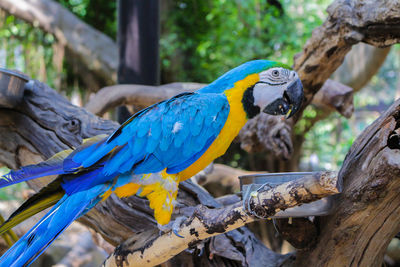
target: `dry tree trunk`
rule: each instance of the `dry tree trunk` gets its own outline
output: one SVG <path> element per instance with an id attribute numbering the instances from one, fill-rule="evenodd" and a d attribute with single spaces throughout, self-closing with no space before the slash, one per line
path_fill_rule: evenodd
<path id="1" fill-rule="evenodd" d="M 322 218 L 319 222 L 320 233 L 317 242 L 312 246 L 297 253 L 297 266 L 381 266 L 388 243 L 400 230 L 400 140 L 399 132 L 400 120 L 400 100 L 397 100 L 390 108 L 358 137 L 346 157 L 339 175 L 343 183 L 343 192 L 337 198 L 338 207 L 334 213 L 330 216 Z"/>

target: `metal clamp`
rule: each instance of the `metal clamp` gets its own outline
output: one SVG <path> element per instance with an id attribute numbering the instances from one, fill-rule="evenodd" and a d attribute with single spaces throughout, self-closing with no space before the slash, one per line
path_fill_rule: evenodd
<path id="1" fill-rule="evenodd" d="M 243 196 L 243 209 L 246 213 L 259 219 L 266 219 L 270 216 L 262 216 L 258 214 L 253 210 L 252 210 L 250 206 L 251 202 L 251 198 L 256 197 L 259 201 L 257 202 L 260 202 L 259 195 L 260 191 L 266 186 L 270 188 L 270 189 L 274 188 L 269 183 L 265 183 L 260 186 L 253 184 L 245 186 L 246 188 L 245 194 Z M 258 188 L 254 191 L 253 189 L 254 187 Z"/>

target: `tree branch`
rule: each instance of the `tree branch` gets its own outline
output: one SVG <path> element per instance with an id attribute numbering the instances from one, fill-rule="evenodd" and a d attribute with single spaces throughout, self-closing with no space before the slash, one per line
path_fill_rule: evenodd
<path id="1" fill-rule="evenodd" d="M 390 241 L 400 229 L 400 197 L 398 193 L 400 189 L 400 139 L 398 134 L 400 122 L 400 100 L 398 100 L 358 137 L 346 157 L 339 174 L 339 178 L 343 183 L 343 192 L 337 198 L 338 205 L 335 213 L 320 220 L 320 234 L 315 246 L 306 250 L 299 251 L 296 266 L 378 266 L 382 264 L 386 249 Z"/>
<path id="2" fill-rule="evenodd" d="M 345 56 L 354 44 L 361 42 L 365 42 L 377 47 L 386 47 L 400 42 L 400 6 L 397 0 L 383 1 L 368 0 L 360 1 L 335 0 L 327 9 L 328 17 L 322 26 L 315 29 L 311 37 L 303 48 L 303 51 L 295 56 L 294 68 L 299 74 L 302 80 L 305 90 L 305 105 L 309 104 L 314 96 L 324 83 L 341 64 Z"/>
<path id="3" fill-rule="evenodd" d="M 318 108 L 320 113 L 324 113 L 326 115 L 332 112 L 332 111 L 336 111 L 344 117 L 349 118 L 352 116 L 354 110 L 353 99 L 353 89 L 350 87 L 333 80 L 328 79 L 322 87 L 314 97 L 312 103 L 312 104 Z"/>
<path id="4" fill-rule="evenodd" d="M 238 228 L 246 224 L 254 221 L 254 217 L 245 210 L 242 201 L 227 207 L 216 209 L 211 209 L 201 205 L 197 207 L 191 216 L 186 221 L 182 223 L 179 233 L 183 238 L 171 233 L 165 233 L 154 238 L 150 238 L 152 235 L 145 234 L 136 236 L 120 245 L 104 264 L 105 267 L 142 266 L 154 266 L 162 263 L 189 247 L 192 247 L 200 241 Z M 337 184 L 337 177 L 335 173 L 328 172 L 306 176 L 295 181 L 285 183 L 273 188 L 269 187 L 264 187 L 256 194 L 252 193 L 249 202 L 250 209 L 258 215 L 266 218 L 273 215 L 279 211 L 305 203 L 311 202 L 330 195 L 338 193 Z"/>
<path id="5" fill-rule="evenodd" d="M 201 88 L 206 84 L 194 83 L 172 83 L 159 86 L 137 85 L 116 85 L 103 88 L 92 97 L 90 99 L 85 106 L 85 108 L 94 114 L 101 116 L 109 110 L 122 105 L 126 105 L 149 106 L 153 104 L 170 98 L 180 93 L 197 90 Z"/>

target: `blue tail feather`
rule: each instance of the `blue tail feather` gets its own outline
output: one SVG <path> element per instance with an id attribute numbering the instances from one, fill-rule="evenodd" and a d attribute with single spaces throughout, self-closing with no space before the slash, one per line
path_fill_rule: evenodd
<path id="1" fill-rule="evenodd" d="M 48 164 L 47 162 L 43 162 L 36 165 L 30 165 L 22 167 L 20 170 L 12 170 L 8 173 L 0 177 L 0 188 L 8 186 L 13 184 L 22 182 L 40 177 L 51 175 L 55 175 L 64 173 L 63 169 L 62 162 L 57 163 L 53 164 Z"/>
<path id="2" fill-rule="evenodd" d="M 35 226 L 15 243 L 0 259 L 0 266 L 23 266 L 30 265 L 71 223 L 92 208 L 101 198 L 100 196 L 110 187 L 102 183 L 87 190 L 77 192 L 71 195 L 65 195 Z"/>
<path id="3" fill-rule="evenodd" d="M 51 175 L 56 175 L 72 173 L 76 171 L 80 167 L 82 162 L 72 160 L 77 154 L 84 159 L 90 155 L 96 150 L 98 146 L 105 142 L 106 135 L 99 135 L 88 139 L 85 139 L 81 146 L 80 146 L 73 151 L 71 150 L 65 150 L 58 153 L 53 156 L 47 160 L 43 162 L 37 164 L 25 166 L 18 170 L 13 170 L 6 174 L 0 177 L 0 188 L 14 184 L 41 177 Z"/>

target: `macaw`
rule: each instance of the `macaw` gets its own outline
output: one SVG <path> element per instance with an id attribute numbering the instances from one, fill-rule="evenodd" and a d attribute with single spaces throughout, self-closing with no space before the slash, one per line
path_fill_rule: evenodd
<path id="1" fill-rule="evenodd" d="M 284 64 L 266 60 L 255 60 L 243 64 L 229 71 L 210 84 L 195 92 L 183 93 L 139 111 L 131 117 L 109 136 L 97 136 L 84 141 L 78 148 L 58 153 L 46 161 L 11 171 L 0 179 L 0 187 L 48 175 L 58 175 L 56 179 L 26 201 L 0 228 L 0 234 L 33 215 L 49 207 L 54 206 L 36 225 L 16 242 L 0 259 L 0 266 L 19 266 L 31 264 L 57 237 L 67 227 L 75 220 L 113 193 L 120 197 L 135 195 L 147 197 L 154 212 L 154 216 L 159 225 L 166 225 L 170 220 L 178 190 L 178 184 L 199 172 L 224 153 L 246 122 L 261 112 L 274 115 L 285 115 L 289 118 L 299 110 L 303 97 L 303 88 L 297 73 Z"/>

